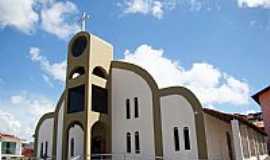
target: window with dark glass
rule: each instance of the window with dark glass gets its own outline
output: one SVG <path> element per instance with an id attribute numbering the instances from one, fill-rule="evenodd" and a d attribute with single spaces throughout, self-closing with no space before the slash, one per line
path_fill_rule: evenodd
<path id="1" fill-rule="evenodd" d="M 184 140 L 185 150 L 190 150 L 191 148 L 190 143 L 189 128 L 188 127 L 184 127 L 184 131 L 183 129 L 184 135 Z"/>
<path id="2" fill-rule="evenodd" d="M 96 112 L 107 113 L 108 110 L 107 107 L 108 106 L 107 101 L 108 96 L 107 95 L 107 89 L 105 89 L 95 85 L 92 85 L 92 110 Z"/>
<path id="3" fill-rule="evenodd" d="M 93 71 L 93 74 L 104 79 L 108 78 L 107 77 L 107 75 L 106 70 L 99 66 L 97 67 L 95 67 Z"/>
<path id="4" fill-rule="evenodd" d="M 135 106 L 134 110 L 135 114 L 135 118 L 138 118 L 139 116 L 139 110 L 138 106 L 139 108 L 138 103 L 138 99 L 136 96 L 134 99 L 134 108 Z"/>
<path id="5" fill-rule="evenodd" d="M 71 138 L 70 145 L 70 156 L 73 157 L 74 155 L 74 138 Z"/>
<path id="6" fill-rule="evenodd" d="M 40 148 L 40 156 L 42 159 L 43 155 L 43 143 L 42 141 Z"/>
<path id="7" fill-rule="evenodd" d="M 139 133 L 137 130 L 135 133 L 135 153 L 138 153 L 136 154 L 140 153 L 140 146 Z"/>
<path id="8" fill-rule="evenodd" d="M 86 49 L 88 40 L 87 39 L 85 36 L 80 36 L 76 38 L 72 44 L 71 51 L 73 56 L 76 57 L 80 56 L 84 51 Z"/>
<path id="9" fill-rule="evenodd" d="M 127 149 L 127 153 L 131 153 L 131 134 L 128 132 L 126 136 L 127 140 L 126 138 Z"/>
<path id="10" fill-rule="evenodd" d="M 48 155 L 48 142 L 46 140 L 45 145 L 45 157 L 49 156 Z"/>
<path id="11" fill-rule="evenodd" d="M 126 118 L 129 119 L 130 119 L 130 100 L 128 99 L 126 99 Z"/>
<path id="12" fill-rule="evenodd" d="M 84 110 L 85 100 L 85 86 L 83 85 L 80 86 L 72 88 L 71 87 L 68 91 L 68 107 L 67 111 L 68 113 L 81 112 Z"/>
<path id="13" fill-rule="evenodd" d="M 0 151 L 1 152 L 3 153 L 1 154 L 15 154 L 16 152 L 16 143 L 14 142 L 2 142 L 1 148 L 2 148 Z"/>
<path id="14" fill-rule="evenodd" d="M 175 147 L 175 151 L 179 151 L 180 149 L 179 135 L 178 128 L 176 127 L 174 127 L 174 141 Z"/>

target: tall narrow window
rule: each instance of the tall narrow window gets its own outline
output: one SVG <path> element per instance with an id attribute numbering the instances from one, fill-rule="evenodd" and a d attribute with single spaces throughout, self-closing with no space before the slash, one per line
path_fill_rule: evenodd
<path id="1" fill-rule="evenodd" d="M 138 99 L 136 96 L 134 99 L 134 103 L 135 109 L 134 110 L 135 114 L 135 118 L 138 118 L 139 116 L 139 112 L 138 103 Z"/>
<path id="2" fill-rule="evenodd" d="M 129 119 L 130 119 L 130 100 L 128 99 L 126 99 L 126 118 Z"/>
<path id="3" fill-rule="evenodd" d="M 131 153 L 131 134 L 128 132 L 126 136 L 127 136 L 126 139 L 127 137 L 126 141 L 127 147 L 127 153 Z"/>
<path id="4" fill-rule="evenodd" d="M 136 154 L 140 153 L 140 146 L 139 133 L 137 130 L 135 133 L 135 153 L 138 153 Z"/>
<path id="5" fill-rule="evenodd" d="M 71 138 L 70 145 L 70 156 L 73 157 L 74 157 L 74 138 Z"/>
<path id="6" fill-rule="evenodd" d="M 43 158 L 43 143 L 42 141 L 40 148 L 40 157 Z"/>
<path id="7" fill-rule="evenodd" d="M 49 156 L 48 155 L 48 142 L 46 140 L 45 145 L 45 157 Z"/>
<path id="8" fill-rule="evenodd" d="M 184 127 L 184 131 L 183 129 L 184 134 L 184 138 L 185 150 L 190 150 L 191 149 L 190 142 L 189 129 L 188 127 Z"/>
<path id="9" fill-rule="evenodd" d="M 175 151 L 179 151 L 180 149 L 179 135 L 178 128 L 176 127 L 174 127 L 174 139 L 175 147 Z"/>

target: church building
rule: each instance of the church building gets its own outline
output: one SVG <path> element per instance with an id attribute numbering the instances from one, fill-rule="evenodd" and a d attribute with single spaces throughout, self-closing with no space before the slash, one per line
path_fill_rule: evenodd
<path id="1" fill-rule="evenodd" d="M 265 141 L 265 132 L 238 116 L 203 108 L 197 97 L 187 88 L 178 86 L 160 89 L 151 75 L 143 68 L 126 62 L 113 60 L 113 46 L 109 43 L 98 37 L 87 32 L 78 32 L 71 40 L 68 47 L 66 85 L 54 112 L 48 113 L 41 117 L 37 124 L 34 136 L 35 140 L 35 156 L 42 159 L 67 160 L 113 159 L 118 160 L 134 159 L 147 160 L 163 159 L 168 160 L 261 160 L 267 157 Z"/>

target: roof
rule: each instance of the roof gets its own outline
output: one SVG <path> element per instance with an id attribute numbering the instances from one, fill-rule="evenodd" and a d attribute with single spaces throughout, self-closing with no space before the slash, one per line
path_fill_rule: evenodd
<path id="1" fill-rule="evenodd" d="M 270 89 L 270 86 L 267 86 L 267 87 L 258 92 L 252 96 L 253 99 L 260 105 L 261 105 L 259 100 L 259 96 Z"/>
<path id="2" fill-rule="evenodd" d="M 240 122 L 245 124 L 251 128 L 252 128 L 258 132 L 259 132 L 264 135 L 267 136 L 267 133 L 263 130 L 255 125 L 251 123 L 246 119 L 236 114 L 223 113 L 223 112 L 218 111 L 206 108 L 204 108 L 203 111 L 208 114 L 212 116 L 216 117 L 216 118 L 228 123 L 232 122 L 231 121 L 231 120 L 236 119 Z"/>
<path id="3" fill-rule="evenodd" d="M 14 135 L 4 133 L 0 133 L 0 140 L 4 138 L 10 139 L 18 141 L 22 141 L 24 140 L 17 137 Z"/>

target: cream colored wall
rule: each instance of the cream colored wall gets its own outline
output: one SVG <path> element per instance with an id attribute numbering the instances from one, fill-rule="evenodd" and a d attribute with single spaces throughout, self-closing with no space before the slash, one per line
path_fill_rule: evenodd
<path id="1" fill-rule="evenodd" d="M 194 160 L 198 159 L 198 153 L 196 133 L 195 124 L 195 119 L 193 110 L 191 106 L 187 100 L 182 96 L 178 95 L 171 95 L 169 96 L 161 97 L 161 109 L 162 125 L 163 145 L 163 149 L 164 157 L 168 159 Z M 184 143 L 183 127 L 188 127 L 189 129 L 190 134 L 190 138 L 191 150 L 185 150 Z M 175 151 L 174 132 L 174 127 L 178 128 L 180 144 L 180 151 Z"/>
<path id="2" fill-rule="evenodd" d="M 126 133 L 129 132 L 131 133 L 131 144 L 132 154 L 135 154 L 134 133 L 139 130 L 140 138 L 140 147 L 141 153 L 136 155 L 146 158 L 153 158 L 155 154 L 154 138 L 153 113 L 152 92 L 150 88 L 144 79 L 138 75 L 131 71 L 127 70 L 113 68 L 112 71 L 112 153 L 126 153 Z M 139 108 L 139 118 L 134 119 L 134 103 L 133 98 L 138 96 Z M 130 103 L 131 119 L 126 119 L 126 100 L 128 97 L 130 99 Z"/>
<path id="3" fill-rule="evenodd" d="M 220 120 L 208 114 L 204 113 L 205 123 L 206 136 L 207 140 L 208 152 L 208 156 L 209 160 L 230 160 L 229 156 L 228 147 L 227 143 L 226 132 L 228 132 L 232 135 L 231 127 L 230 124 Z M 232 144 L 233 146 L 233 141 L 231 136 L 231 138 Z"/>
<path id="4" fill-rule="evenodd" d="M 73 158 L 69 156 L 72 154 L 70 154 L 71 150 L 70 145 L 71 139 L 74 138 L 74 157 L 81 156 L 81 158 L 84 154 L 84 132 L 82 128 L 78 125 L 75 125 L 69 129 L 68 147 L 68 159 L 69 159 Z"/>
<path id="5" fill-rule="evenodd" d="M 45 154 L 45 143 L 47 140 L 48 144 L 48 156 L 51 157 L 52 155 L 53 136 L 54 120 L 55 119 L 51 118 L 49 119 L 44 120 L 40 126 L 39 130 L 38 139 L 38 146 L 37 155 L 39 158 L 40 154 L 40 149 L 42 141 L 43 143 L 43 147 L 44 149 L 43 150 Z"/>
<path id="6" fill-rule="evenodd" d="M 57 160 L 61 160 L 62 158 L 62 145 L 63 127 L 64 111 L 64 106 L 65 104 L 63 100 L 63 104 L 62 102 L 60 109 L 58 113 L 58 120 L 57 125 L 58 123 L 57 128 L 58 126 L 57 131 L 57 141 L 56 146 L 57 144 L 56 156 Z"/>

